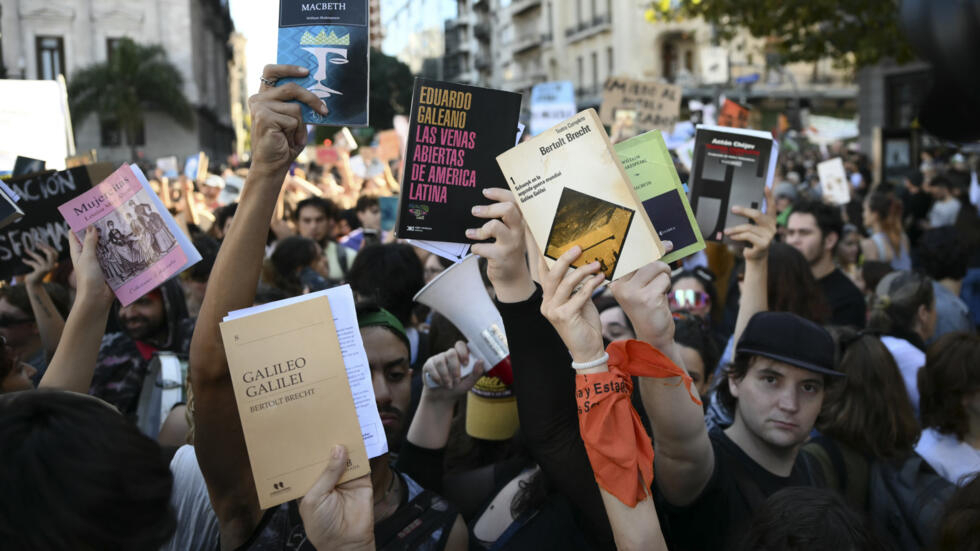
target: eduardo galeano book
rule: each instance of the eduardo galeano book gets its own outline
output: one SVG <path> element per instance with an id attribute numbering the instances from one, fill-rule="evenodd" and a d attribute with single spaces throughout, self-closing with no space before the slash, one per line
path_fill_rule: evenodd
<path id="1" fill-rule="evenodd" d="M 731 210 L 732 205 L 759 209 L 763 208 L 765 188 L 771 186 L 778 155 L 778 145 L 769 132 L 707 125 L 697 125 L 690 181 L 690 203 L 705 239 L 721 241 L 724 229 L 748 222 L 747 218 L 733 214 Z"/>
<path id="2" fill-rule="evenodd" d="M 465 229 L 481 226 L 486 221 L 473 217 L 470 211 L 474 205 L 489 203 L 482 193 L 485 188 L 505 186 L 504 178 L 495 160 L 498 155 L 513 146 L 518 128 L 521 100 L 520 94 L 509 92 L 417 78 L 414 86 L 396 232 L 400 238 L 457 243 L 473 243 L 465 235 Z"/>
<path id="3" fill-rule="evenodd" d="M 358 328 L 353 296 L 349 286 L 344 286 L 232 312 L 219 324 L 260 507 L 264 509 L 304 496 L 322 473 L 336 444 L 344 444 L 349 452 L 348 466 L 339 483 L 370 473 L 369 458 L 387 452 L 387 444 L 375 401 L 370 371 Z"/>
<path id="4" fill-rule="evenodd" d="M 673 242 L 673 250 L 662 258 L 664 262 L 670 263 L 705 249 L 703 237 L 697 224 L 666 144 L 659 130 L 653 130 L 619 143 L 614 147 L 647 214 L 657 230 L 659 238 Z"/>
<path id="5" fill-rule="evenodd" d="M 325 117 L 304 104 L 300 103 L 304 122 L 317 125 L 364 126 L 368 124 L 369 55 L 368 0 L 347 0 L 339 2 L 311 2 L 303 0 L 280 0 L 277 58 L 277 63 L 303 66 L 309 69 L 309 74 L 302 78 L 282 78 L 278 83 L 296 82 L 323 100 L 329 111 Z"/>
<path id="6" fill-rule="evenodd" d="M 549 264 L 574 245 L 579 245 L 584 252 L 573 265 L 578 266 L 598 260 L 608 281 L 618 279 L 659 258 L 664 254 L 663 246 L 612 146 L 595 111 L 589 108 L 500 155 L 497 159 L 533 236 Z"/>
<path id="7" fill-rule="evenodd" d="M 140 169 L 135 164 L 122 166 L 98 185 L 57 208 L 79 240 L 84 240 L 84 231 L 89 226 L 94 226 L 99 234 L 97 256 L 107 282 L 123 305 L 128 305 L 201 259 L 201 255 L 181 230 L 148 183 Z"/>

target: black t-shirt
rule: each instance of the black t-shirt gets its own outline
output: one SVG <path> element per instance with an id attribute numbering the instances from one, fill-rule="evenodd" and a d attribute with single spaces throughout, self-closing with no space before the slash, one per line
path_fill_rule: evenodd
<path id="1" fill-rule="evenodd" d="M 831 324 L 851 326 L 859 329 L 865 327 L 866 313 L 866 302 L 860 291 L 844 273 L 836 268 L 829 274 L 818 280 L 827 301 L 832 311 Z"/>
<path id="2" fill-rule="evenodd" d="M 718 428 L 708 432 L 715 455 L 714 470 L 710 480 L 698 498 L 689 505 L 682 507 L 672 506 L 657 492 L 658 508 L 663 511 L 664 531 L 668 546 L 672 551 L 717 550 L 735 548 L 751 522 L 753 511 L 763 503 L 768 496 L 783 488 L 797 486 L 819 486 L 803 453 L 798 455 L 789 477 L 781 477 L 773 474 L 754 461 Z"/>

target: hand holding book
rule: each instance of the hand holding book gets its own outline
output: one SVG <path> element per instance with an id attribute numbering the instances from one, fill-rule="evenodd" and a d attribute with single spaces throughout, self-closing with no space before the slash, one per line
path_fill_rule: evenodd
<path id="1" fill-rule="evenodd" d="M 301 109 L 298 103 L 287 103 L 294 99 L 309 106 L 325 116 L 328 109 L 316 95 L 294 83 L 273 87 L 263 84 L 259 93 L 249 98 L 249 107 L 252 117 L 252 140 L 253 170 L 257 169 L 273 173 L 284 172 L 306 145 L 307 132 L 306 125 L 302 122 Z M 309 70 L 300 66 L 270 64 L 264 67 L 263 78 L 274 81 L 283 78 L 305 76 Z"/>
<path id="2" fill-rule="evenodd" d="M 373 488 L 368 474 L 341 484 L 337 484 L 347 465 L 348 453 L 344 445 L 336 445 L 324 471 L 312 487 L 300 501 L 299 510 L 306 535 L 315 548 L 351 551 L 375 550 L 374 534 Z"/>
<path id="3" fill-rule="evenodd" d="M 471 248 L 473 253 L 487 259 L 487 275 L 494 287 L 498 299 L 504 302 L 518 302 L 526 299 L 535 289 L 526 261 L 525 227 L 523 218 L 511 191 L 500 188 L 488 188 L 483 191 L 484 196 L 498 202 L 490 205 L 473 207 L 472 212 L 475 217 L 489 219 L 482 227 L 466 230 L 467 238 L 488 241 L 474 244 Z"/>
<path id="4" fill-rule="evenodd" d="M 745 242 L 749 245 L 742 254 L 748 262 L 763 260 L 767 257 L 769 247 L 776 234 L 776 220 L 772 214 L 757 209 L 740 206 L 734 206 L 731 210 L 733 214 L 749 218 L 750 222 L 745 224 L 740 224 L 724 230 L 725 237 L 737 242 Z M 765 188 L 766 205 L 774 205 L 771 188 Z"/>

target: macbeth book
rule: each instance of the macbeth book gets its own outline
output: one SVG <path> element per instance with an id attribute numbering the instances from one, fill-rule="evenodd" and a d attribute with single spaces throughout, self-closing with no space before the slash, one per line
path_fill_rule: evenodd
<path id="1" fill-rule="evenodd" d="M 665 142 L 659 130 L 653 130 L 619 143 L 614 147 L 647 214 L 657 230 L 659 238 L 673 242 L 673 250 L 664 256 L 663 261 L 669 263 L 691 255 L 705 248 L 703 238 Z"/>
<path id="2" fill-rule="evenodd" d="M 616 280 L 663 256 L 663 246 L 632 185 L 595 111 L 589 108 L 498 156 L 497 160 L 533 236 L 549 264 L 575 245 L 579 245 L 584 252 L 573 265 L 577 267 L 597 260 L 608 281 Z"/>
<path id="3" fill-rule="evenodd" d="M 300 103 L 304 122 L 317 125 L 348 126 L 366 126 L 368 122 L 369 78 L 369 0 L 348 0 L 341 2 L 309 2 L 302 0 L 280 0 L 279 23 L 277 42 L 277 63 L 297 65 L 310 69 L 307 77 L 279 79 L 278 84 L 294 82 L 307 89 L 323 101 L 329 111 L 325 116 L 315 112 L 306 104 Z"/>
<path id="4" fill-rule="evenodd" d="M 220 327 L 260 506 L 264 509 L 304 496 L 322 473 L 336 444 L 344 444 L 350 453 L 348 465 L 340 483 L 370 473 L 369 458 L 387 452 L 387 444 L 374 398 L 369 369 L 357 326 L 353 297 L 348 285 L 229 313 Z"/>
<path id="5" fill-rule="evenodd" d="M 724 229 L 748 222 L 748 218 L 731 213 L 731 207 L 738 206 L 763 209 L 765 187 L 771 186 L 778 155 L 778 142 L 774 140 L 769 132 L 717 126 L 697 125 L 690 181 L 690 203 L 705 239 L 722 241 Z"/>

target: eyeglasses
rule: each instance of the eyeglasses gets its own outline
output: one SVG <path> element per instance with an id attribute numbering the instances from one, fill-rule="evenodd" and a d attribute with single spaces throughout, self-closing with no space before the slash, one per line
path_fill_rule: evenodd
<path id="1" fill-rule="evenodd" d="M 0 316 L 0 327 L 8 327 L 26 323 L 33 323 L 35 320 L 27 318 L 16 318 Z"/>
<path id="2" fill-rule="evenodd" d="M 711 305 L 710 296 L 706 293 L 689 289 L 671 291 L 668 296 L 669 304 L 671 311 L 684 310 L 690 310 L 694 308 L 700 308 Z"/>

